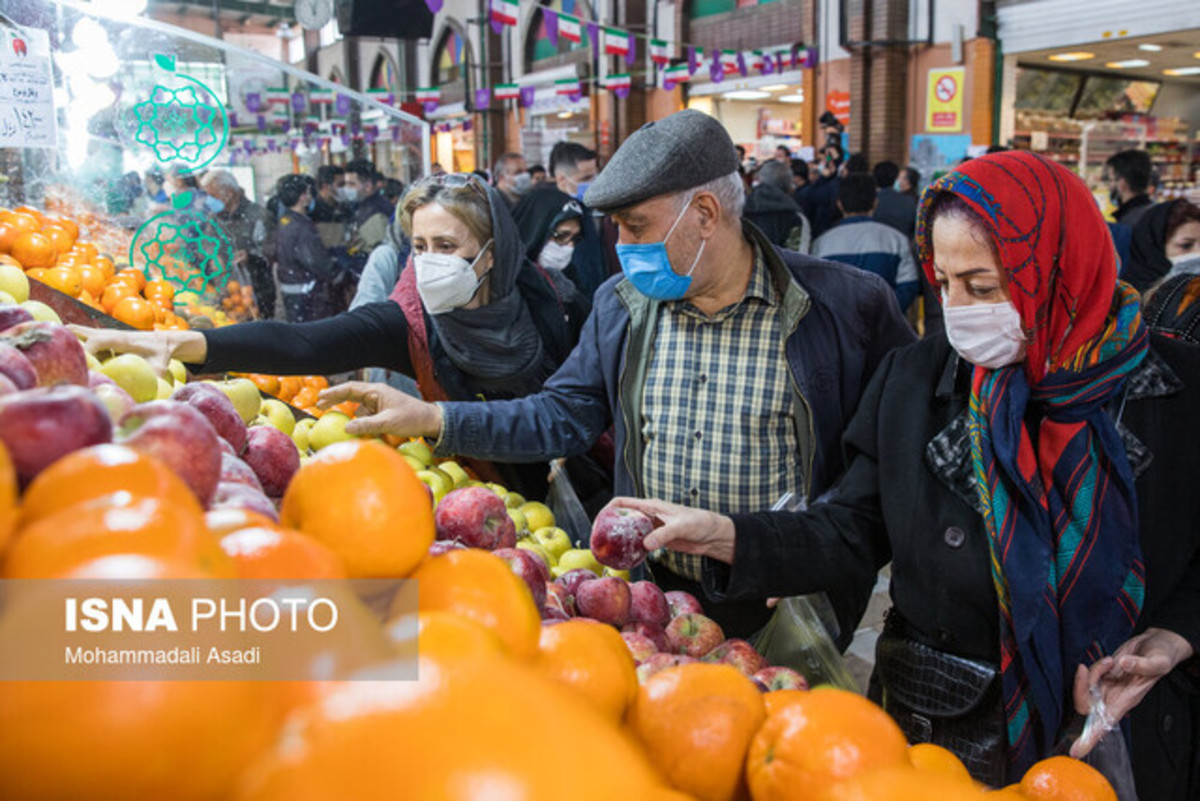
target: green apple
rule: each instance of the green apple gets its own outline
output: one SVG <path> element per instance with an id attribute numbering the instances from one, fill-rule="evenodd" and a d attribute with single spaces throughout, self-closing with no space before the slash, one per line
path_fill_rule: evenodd
<path id="1" fill-rule="evenodd" d="M 447 460 L 438 464 L 439 468 L 453 479 L 456 488 L 459 488 L 470 485 L 471 481 L 470 477 L 462 467 L 456 461 Z"/>
<path id="2" fill-rule="evenodd" d="M 423 467 L 432 464 L 433 460 L 432 450 L 424 441 L 417 439 L 402 443 L 396 449 L 403 455 L 408 456 L 418 461 Z"/>
<path id="3" fill-rule="evenodd" d="M 448 493 L 454 489 L 452 481 L 443 473 L 439 471 L 429 470 L 421 470 L 416 473 L 418 479 L 427 485 L 432 490 L 435 505 L 441 501 Z"/>
<path id="4" fill-rule="evenodd" d="M 609 577 L 609 576 L 619 578 L 627 582 L 630 582 L 630 574 L 628 570 L 618 570 L 605 566 L 602 572 L 602 576 Z"/>
<path id="5" fill-rule="evenodd" d="M 535 531 L 543 528 L 556 526 L 554 516 L 550 509 L 543 503 L 535 501 L 531 501 L 526 503 L 520 507 L 528 522 L 531 530 Z"/>
<path id="6" fill-rule="evenodd" d="M 302 453 L 306 453 L 310 447 L 309 434 L 310 430 L 316 421 L 312 418 L 305 418 L 295 423 L 291 436 L 297 447 Z"/>
<path id="7" fill-rule="evenodd" d="M 317 420 L 308 433 L 311 450 L 318 451 L 334 443 L 355 440 L 354 436 L 345 432 L 345 426 L 351 420 L 348 416 L 340 412 L 330 411 Z"/>
<path id="8" fill-rule="evenodd" d="M 0 290 L 11 296 L 16 303 L 23 303 L 29 299 L 29 281 L 24 271 L 19 267 L 13 264 L 0 264 Z"/>
<path id="9" fill-rule="evenodd" d="M 508 514 L 513 521 L 518 537 L 524 532 L 528 534 L 528 525 L 524 516 L 518 509 L 509 508 L 507 510 Z"/>
<path id="10" fill-rule="evenodd" d="M 279 400 L 272 398 L 263 401 L 261 406 L 260 415 L 265 417 L 269 425 L 290 436 L 296 424 L 295 417 L 291 410 L 286 404 Z"/>
<path id="11" fill-rule="evenodd" d="M 85 359 L 87 367 L 90 370 L 101 371 L 102 364 L 92 353 L 85 353 Z"/>
<path id="12" fill-rule="evenodd" d="M 170 399 L 175 389 L 175 385 L 171 382 L 156 376 L 157 391 L 156 400 L 163 400 Z"/>
<path id="13" fill-rule="evenodd" d="M 507 498 L 508 494 L 508 490 L 503 485 L 489 481 L 485 486 L 490 489 L 499 497 L 503 500 Z"/>
<path id="14" fill-rule="evenodd" d="M 175 382 L 179 384 L 187 384 L 188 373 L 186 368 L 182 362 L 176 359 L 170 359 L 168 363 L 168 369 Z"/>
<path id="15" fill-rule="evenodd" d="M 563 529 L 551 526 L 533 530 L 532 538 L 548 551 L 558 561 L 563 554 L 573 547 L 569 536 Z"/>
<path id="16" fill-rule="evenodd" d="M 544 547 L 529 537 L 525 537 L 518 540 L 516 547 L 522 549 L 531 551 L 540 557 L 549 568 L 553 568 L 557 562 L 556 558 Z"/>
<path id="17" fill-rule="evenodd" d="M 14 297 L 8 293 L 0 290 L 0 304 L 13 305 L 17 305 L 18 301 Z"/>
<path id="18" fill-rule="evenodd" d="M 247 378 L 237 378 L 214 383 L 231 401 L 244 422 L 248 424 L 258 415 L 262 401 L 261 394 L 257 386 Z"/>
<path id="19" fill-rule="evenodd" d="M 487 488 L 489 486 L 485 483 L 477 480 L 469 480 L 466 485 L 472 487 L 483 487 Z"/>
<path id="20" fill-rule="evenodd" d="M 159 398 L 159 379 L 148 362 L 141 357 L 133 354 L 122 354 L 109 359 L 101 365 L 100 372 L 111 379 L 131 396 L 135 403 L 145 403 Z"/>
<path id="21" fill-rule="evenodd" d="M 28 300 L 19 304 L 24 308 L 32 315 L 35 321 L 50 322 L 62 324 L 62 321 L 58 314 L 49 306 L 39 301 Z"/>
<path id="22" fill-rule="evenodd" d="M 505 499 L 506 506 L 510 509 L 515 509 L 519 510 L 521 506 L 526 503 L 526 499 L 518 493 L 510 491 Z"/>
<path id="23" fill-rule="evenodd" d="M 417 459 L 407 454 L 400 454 L 414 471 L 421 471 L 426 470 L 428 466 Z"/>

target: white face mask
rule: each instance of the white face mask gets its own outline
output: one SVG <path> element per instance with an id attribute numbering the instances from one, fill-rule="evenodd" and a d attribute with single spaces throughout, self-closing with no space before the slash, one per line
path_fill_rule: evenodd
<path id="1" fill-rule="evenodd" d="M 989 369 L 996 369 L 1017 363 L 1024 357 L 1026 342 L 1019 313 L 1009 300 L 999 303 L 952 307 L 944 304 L 943 317 L 947 335 L 952 346 L 963 358 L 975 365 Z M 946 296 L 943 291 L 943 303 Z"/>
<path id="2" fill-rule="evenodd" d="M 428 313 L 434 315 L 445 313 L 465 306 L 475 295 L 484 278 L 475 276 L 474 266 L 491 244 L 490 240 L 470 263 L 464 258 L 453 254 L 419 253 L 414 255 L 417 290 Z"/>
<path id="3" fill-rule="evenodd" d="M 1190 252 L 1168 258 L 1172 266 L 1166 277 L 1169 278 L 1183 274 L 1200 274 L 1200 252 Z"/>
<path id="4" fill-rule="evenodd" d="M 343 202 L 352 203 L 358 199 L 358 191 L 357 187 L 342 186 L 337 188 L 337 193 L 339 197 Z"/>
<path id="5" fill-rule="evenodd" d="M 548 269 L 563 270 L 570 264 L 574 249 L 574 245 L 563 245 L 551 240 L 547 240 L 539 256 L 538 261 L 541 267 Z"/>

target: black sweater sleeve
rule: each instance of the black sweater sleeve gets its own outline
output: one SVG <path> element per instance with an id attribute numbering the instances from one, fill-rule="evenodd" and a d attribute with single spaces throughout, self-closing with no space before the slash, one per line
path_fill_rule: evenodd
<path id="1" fill-rule="evenodd" d="M 207 342 L 207 361 L 191 367 L 197 373 L 252 372 L 283 375 L 330 374 L 370 367 L 380 367 L 411 375 L 413 371 L 407 343 L 407 320 L 397 303 L 385 301 L 365 305 L 323 320 L 296 324 L 271 321 L 263 321 L 225 327 L 203 332 Z"/>

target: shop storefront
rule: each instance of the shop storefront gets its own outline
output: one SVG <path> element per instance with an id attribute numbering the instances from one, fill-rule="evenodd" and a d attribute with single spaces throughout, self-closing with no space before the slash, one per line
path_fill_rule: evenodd
<path id="1" fill-rule="evenodd" d="M 787 147 L 797 157 L 809 160 L 813 159 L 814 133 L 805 129 L 805 122 L 809 117 L 810 99 L 804 89 L 804 71 L 790 70 L 779 74 L 750 77 L 729 76 L 719 83 L 708 81 L 690 83 L 688 87 L 688 107 L 703 111 L 719 119 L 735 142 L 746 149 L 747 157 L 753 157 L 760 161 L 771 158 L 779 146 Z"/>

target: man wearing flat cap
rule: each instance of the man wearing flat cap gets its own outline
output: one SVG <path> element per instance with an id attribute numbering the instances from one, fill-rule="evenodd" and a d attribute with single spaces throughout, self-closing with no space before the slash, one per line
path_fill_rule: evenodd
<path id="1" fill-rule="evenodd" d="M 431 404 L 363 384 L 330 391 L 329 401 L 357 398 L 375 415 L 356 421 L 357 433 L 388 433 L 437 439 L 436 452 L 507 462 L 541 461 L 585 452 L 606 429 L 615 427 L 615 494 L 660 499 L 725 513 L 767 510 L 789 493 L 806 502 L 830 488 L 843 470 L 840 438 L 874 369 L 889 350 L 914 341 L 889 286 L 876 276 L 773 247 L 760 231 L 741 220 L 744 197 L 734 145 L 722 126 L 704 113 L 688 110 L 646 125 L 630 136 L 585 194 L 585 203 L 611 215 L 621 229 L 617 251 L 623 272 L 598 288 L 578 346 L 539 393 L 511 401 Z M 766 622 L 770 612 L 761 601 L 717 603 L 700 599 L 729 636 L 748 636 Z M 665 589 L 683 589 L 699 595 L 700 558 L 672 553 L 651 564 L 654 580 Z M 846 646 L 857 625 L 871 588 L 846 586 L 830 593 Z"/>

